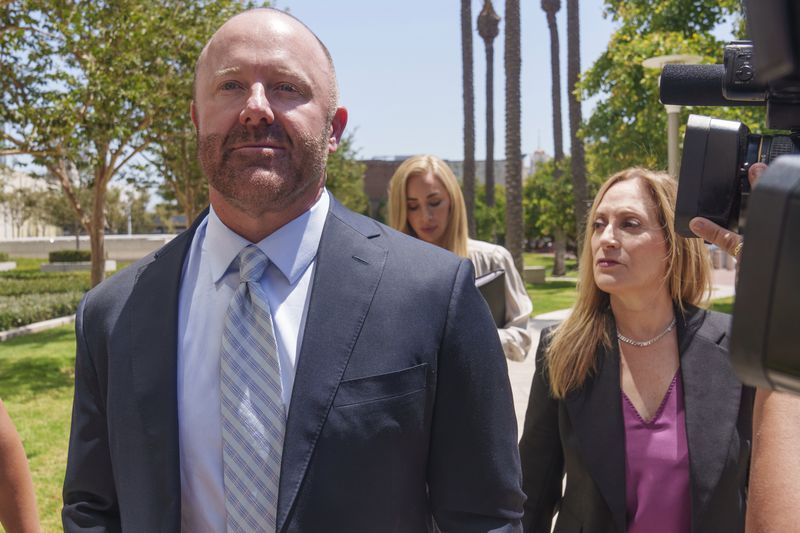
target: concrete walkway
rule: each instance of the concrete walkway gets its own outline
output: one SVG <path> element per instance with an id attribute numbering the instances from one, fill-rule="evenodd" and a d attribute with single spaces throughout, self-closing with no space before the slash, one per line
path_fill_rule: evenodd
<path id="1" fill-rule="evenodd" d="M 517 419 L 519 435 L 521 435 L 524 418 L 530 392 L 531 383 L 535 367 L 535 355 L 538 344 L 540 333 L 544 328 L 552 324 L 557 324 L 570 314 L 568 308 L 535 316 L 530 319 L 528 327 L 533 339 L 532 347 L 526 359 L 522 362 L 508 361 L 509 378 L 511 385 Z M 713 274 L 713 287 L 711 299 L 715 299 L 733 296 L 735 292 L 735 270 L 720 270 L 714 269 Z"/>

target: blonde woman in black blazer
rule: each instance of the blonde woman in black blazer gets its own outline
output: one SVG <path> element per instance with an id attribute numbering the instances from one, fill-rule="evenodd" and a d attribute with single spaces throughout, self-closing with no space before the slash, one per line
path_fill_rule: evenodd
<path id="1" fill-rule="evenodd" d="M 569 318 L 557 328 L 543 331 L 520 448 L 526 496 L 524 531 L 549 533 L 556 513 L 555 532 L 593 533 L 649 531 L 706 532 L 743 532 L 750 449 L 753 390 L 738 383 L 728 360 L 729 316 L 699 309 L 710 282 L 710 271 L 702 240 L 680 238 L 673 230 L 676 184 L 668 175 L 630 168 L 611 177 L 600 189 L 590 213 L 583 250 L 578 300 Z M 677 452 L 672 464 L 663 457 L 649 457 L 652 448 L 639 446 L 642 433 L 634 433 L 633 408 L 644 426 L 658 421 L 671 394 L 675 410 L 673 424 L 663 423 Z"/>

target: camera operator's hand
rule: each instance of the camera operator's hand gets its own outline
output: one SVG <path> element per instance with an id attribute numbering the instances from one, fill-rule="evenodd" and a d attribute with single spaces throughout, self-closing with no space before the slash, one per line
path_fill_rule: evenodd
<path id="1" fill-rule="evenodd" d="M 722 227 L 707 219 L 700 217 L 695 217 L 690 222 L 690 229 L 699 237 L 714 244 L 738 260 L 741 255 L 741 251 L 743 247 L 743 238 L 738 234 Z M 752 189 L 755 185 L 762 173 L 767 169 L 767 165 L 763 163 L 755 163 L 748 169 L 748 178 Z"/>

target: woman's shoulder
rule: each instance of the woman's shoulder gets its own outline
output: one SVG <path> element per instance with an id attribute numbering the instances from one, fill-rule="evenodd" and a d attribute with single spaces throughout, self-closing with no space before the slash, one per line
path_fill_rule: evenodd
<path id="1" fill-rule="evenodd" d="M 688 305 L 684 314 L 687 326 L 690 331 L 695 331 L 697 336 L 704 338 L 716 344 L 727 347 L 727 342 L 731 325 L 732 319 L 731 315 L 720 312 Z"/>
<path id="2" fill-rule="evenodd" d="M 495 258 L 498 260 L 504 260 L 506 257 L 511 258 L 510 252 L 502 246 L 500 245 L 478 240 L 468 239 L 467 246 L 468 253 L 470 256 L 474 255 L 487 256 Z"/>

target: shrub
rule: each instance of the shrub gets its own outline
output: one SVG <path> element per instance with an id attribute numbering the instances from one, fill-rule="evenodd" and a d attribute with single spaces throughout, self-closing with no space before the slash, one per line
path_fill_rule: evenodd
<path id="1" fill-rule="evenodd" d="M 49 263 L 60 262 L 76 262 L 91 261 L 91 252 L 87 250 L 71 250 L 62 250 L 54 251 L 49 253 Z"/>
<path id="2" fill-rule="evenodd" d="M 0 252 L 0 262 L 5 262 L 9 261 L 9 254 L 6 252 Z"/>
<path id="3" fill-rule="evenodd" d="M 6 330 L 37 322 L 72 314 L 77 310 L 78 304 L 84 293 L 80 291 L 72 291 L 67 293 L 55 294 L 30 294 L 18 296 L 0 296 L 0 330 Z"/>
<path id="4" fill-rule="evenodd" d="M 28 271 L 0 273 L 0 296 L 17 296 L 25 294 L 65 293 L 75 291 L 85 291 L 91 288 L 89 272 L 77 272 L 51 273 Z"/>

